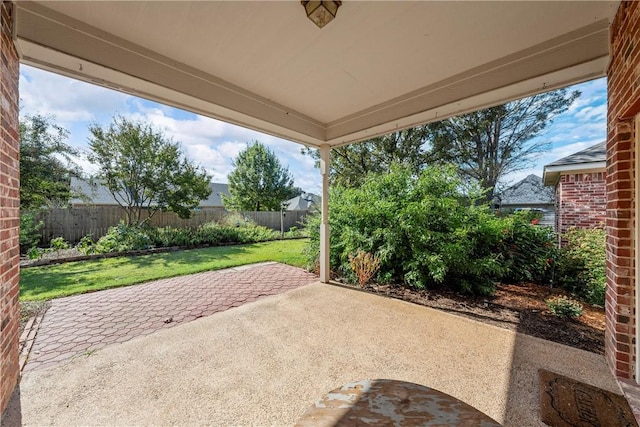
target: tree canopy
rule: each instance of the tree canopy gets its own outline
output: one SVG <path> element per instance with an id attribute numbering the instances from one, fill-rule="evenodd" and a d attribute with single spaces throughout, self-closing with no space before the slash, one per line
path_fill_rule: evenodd
<path id="1" fill-rule="evenodd" d="M 427 126 L 431 146 L 428 155 L 430 163 L 453 163 L 458 165 L 463 177 L 478 182 L 485 191 L 487 200 L 491 200 L 501 179 L 507 174 L 530 167 L 538 154 L 545 151 L 550 147 L 550 140 L 536 138 L 552 121 L 557 115 L 567 110 L 580 93 L 578 92 L 567 93 L 566 89 L 560 89 L 515 101 L 502 105 L 447 119 Z"/>
<path id="2" fill-rule="evenodd" d="M 66 129 L 54 123 L 53 118 L 40 115 L 25 116 L 19 123 L 20 151 L 20 197 L 22 210 L 31 210 L 46 207 L 54 207 L 67 205 L 71 196 L 70 187 L 70 177 L 80 175 L 79 167 L 71 159 L 79 152 L 66 143 L 69 133 Z"/>
<path id="3" fill-rule="evenodd" d="M 179 144 L 164 136 L 162 132 L 145 123 L 129 120 L 120 116 L 115 118 L 109 126 L 104 128 L 96 124 L 90 126 L 89 146 L 91 151 L 87 159 L 99 168 L 96 178 L 100 183 L 106 186 L 114 198 L 126 212 L 128 225 L 136 225 L 148 220 L 157 210 L 166 210 L 175 212 L 182 218 L 188 218 L 194 208 L 211 194 L 210 178 L 204 169 L 187 159 L 181 149 Z M 144 219 L 142 213 L 147 208 L 150 215 Z"/>
<path id="4" fill-rule="evenodd" d="M 293 179 L 287 167 L 282 166 L 276 155 L 262 143 L 255 141 L 239 154 L 234 161 L 234 169 L 228 176 L 230 196 L 223 196 L 223 201 L 226 208 L 231 210 L 248 211 L 279 211 L 283 202 L 301 193 L 300 189 L 294 187 Z"/>
<path id="5" fill-rule="evenodd" d="M 367 173 L 381 173 L 389 170 L 392 164 L 400 165 L 406 167 L 417 175 L 424 167 L 426 163 L 426 157 L 425 142 L 428 135 L 426 126 L 418 126 L 371 139 L 366 141 L 332 149 L 331 154 L 330 184 L 338 184 L 347 187 L 357 187 L 363 183 Z M 318 163 L 319 157 L 318 150 L 303 147 L 302 152 L 315 158 Z"/>
<path id="6" fill-rule="evenodd" d="M 485 190 L 486 198 L 490 200 L 505 175 L 524 169 L 532 165 L 536 155 L 547 150 L 551 143 L 547 140 L 538 138 L 558 114 L 565 112 L 581 93 L 577 92 L 568 93 L 566 89 L 560 89 L 515 101 L 502 105 L 451 118 L 439 122 L 403 130 L 362 142 L 331 149 L 330 183 L 350 187 L 357 187 L 363 183 L 367 174 L 387 172 L 392 164 L 408 167 L 417 176 L 425 167 L 452 163 L 457 165 L 463 177 L 470 181 L 476 182 Z M 319 154 L 315 149 L 303 148 L 302 153 L 313 156 L 318 162 Z"/>

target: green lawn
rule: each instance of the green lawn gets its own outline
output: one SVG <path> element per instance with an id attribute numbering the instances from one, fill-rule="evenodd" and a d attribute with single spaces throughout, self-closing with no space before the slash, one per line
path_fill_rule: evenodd
<path id="1" fill-rule="evenodd" d="M 303 267 L 305 263 L 302 251 L 309 240 L 287 240 L 245 245 L 206 248 L 132 257 L 121 257 L 68 263 L 49 266 L 26 268 L 21 270 L 20 289 L 20 299 L 24 301 L 45 300 L 82 293 L 130 285 L 152 280 L 232 267 L 259 262 L 274 261 L 296 266 Z"/>

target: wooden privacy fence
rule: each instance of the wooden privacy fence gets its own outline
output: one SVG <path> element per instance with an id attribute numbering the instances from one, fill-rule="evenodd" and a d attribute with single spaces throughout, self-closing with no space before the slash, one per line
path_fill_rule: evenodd
<path id="1" fill-rule="evenodd" d="M 82 207 L 51 209 L 38 215 L 38 219 L 43 221 L 44 225 L 41 231 L 42 243 L 48 245 L 51 239 L 57 237 L 62 237 L 69 242 L 76 243 L 85 235 L 91 234 L 94 239 L 100 238 L 106 234 L 109 227 L 116 225 L 125 218 L 123 209 L 118 206 L 95 206 L 93 207 Z M 189 219 L 182 219 L 172 212 L 156 212 L 149 222 L 153 227 L 195 227 L 209 222 L 221 220 L 230 213 L 220 208 L 203 208 L 200 210 L 194 211 Z M 238 212 L 244 217 L 249 219 L 258 224 L 277 231 L 281 230 L 281 221 L 286 232 L 293 226 L 300 227 L 300 222 L 309 213 L 305 211 L 285 211 L 282 219 L 281 212 L 258 211 L 260 212 Z"/>

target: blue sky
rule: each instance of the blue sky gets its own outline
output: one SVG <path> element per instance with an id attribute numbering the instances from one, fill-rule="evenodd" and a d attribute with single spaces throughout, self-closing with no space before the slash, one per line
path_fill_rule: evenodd
<path id="1" fill-rule="evenodd" d="M 212 175 L 214 182 L 227 182 L 227 175 L 233 170 L 232 161 L 248 142 L 255 140 L 265 143 L 276 153 L 283 165 L 288 166 L 297 186 L 306 191 L 320 193 L 320 175 L 311 158 L 300 154 L 301 145 L 220 121 L 188 112 L 23 65 L 20 74 L 21 116 L 29 114 L 54 115 L 56 123 L 70 131 L 69 144 L 86 151 L 88 139 L 88 125 L 92 123 L 107 125 L 116 114 L 150 123 L 181 143 L 187 156 L 199 163 Z M 606 136 L 606 80 L 602 78 L 570 87 L 571 90 L 580 90 L 582 94 L 569 110 L 556 118 L 540 137 L 551 142 L 552 148 L 535 159 L 532 167 L 505 177 L 505 184 L 514 183 L 531 173 L 542 176 L 543 165 L 604 140 Z M 82 157 L 77 162 L 88 174 L 94 171 L 91 165 Z"/>

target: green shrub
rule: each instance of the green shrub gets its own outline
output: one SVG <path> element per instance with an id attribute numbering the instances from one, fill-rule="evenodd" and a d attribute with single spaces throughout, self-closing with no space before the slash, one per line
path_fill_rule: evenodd
<path id="1" fill-rule="evenodd" d="M 284 233 L 285 237 L 290 238 L 308 237 L 308 236 L 306 228 L 300 228 L 296 226 L 292 226 L 288 231 Z"/>
<path id="2" fill-rule="evenodd" d="M 583 298 L 589 303 L 603 306 L 605 301 L 606 277 L 606 232 L 603 227 L 584 229 L 571 228 L 563 237 L 566 243 L 560 251 L 557 267 L 558 285 Z"/>
<path id="3" fill-rule="evenodd" d="M 37 221 L 35 213 L 31 212 L 20 212 L 20 223 L 19 242 L 21 253 L 28 251 L 37 246 L 40 241 L 40 232 L 44 225 L 43 221 Z"/>
<path id="4" fill-rule="evenodd" d="M 239 235 L 240 243 L 249 243 L 265 241 L 269 240 L 273 240 L 279 237 L 279 233 L 267 228 L 262 226 L 255 225 L 253 226 L 249 226 L 241 227 L 237 230 Z"/>
<path id="5" fill-rule="evenodd" d="M 63 237 L 57 237 L 52 239 L 51 238 L 50 245 L 48 252 L 50 252 L 55 251 L 59 253 L 60 251 L 65 250 L 70 248 L 69 244 L 65 241 Z"/>
<path id="6" fill-rule="evenodd" d="M 554 236 L 550 229 L 531 225 L 537 213 L 519 212 L 500 218 L 480 202 L 482 195 L 478 188 L 464 183 L 453 167 L 430 167 L 417 176 L 404 168 L 392 167 L 390 173 L 368 176 L 359 188 L 332 187 L 330 196 L 331 260 L 332 272 L 355 284 L 357 278 L 349 264 L 349 255 L 361 250 L 379 257 L 380 267 L 376 277 L 379 282 L 393 282 L 417 288 L 444 286 L 468 293 L 490 294 L 495 291 L 495 281 L 506 280 L 514 282 L 529 281 L 544 283 L 550 280 L 556 252 Z M 320 215 L 305 218 L 305 227 L 310 237 L 310 243 L 305 252 L 309 269 L 318 269 Z"/>
<path id="7" fill-rule="evenodd" d="M 444 286 L 470 293 L 490 294 L 495 290 L 494 280 L 502 276 L 503 269 L 494 250 L 504 235 L 501 221 L 488 208 L 475 203 L 480 194 L 477 188 L 466 187 L 453 167 L 430 167 L 418 177 L 404 168 L 394 167 L 388 174 L 368 175 L 363 185 L 357 188 L 334 187 L 330 194 L 331 262 L 337 273 L 350 282 L 358 280 L 349 264 L 349 255 L 361 250 L 376 255 L 381 262 L 377 280 L 400 283 L 417 288 Z M 307 254 L 310 267 L 317 265 L 319 246 L 319 217 L 311 217 L 306 222 L 311 241 Z"/>
<path id="8" fill-rule="evenodd" d="M 239 228 L 226 226 L 222 226 L 215 222 L 211 222 L 201 225 L 196 231 L 197 240 L 200 244 L 217 245 L 235 243 L 240 243 L 240 237 Z"/>
<path id="9" fill-rule="evenodd" d="M 547 305 L 553 314 L 558 317 L 576 318 L 580 317 L 583 311 L 583 306 L 577 301 L 564 296 L 557 297 L 550 298 L 545 301 Z"/>
<path id="10" fill-rule="evenodd" d="M 320 237 L 321 214 L 306 215 L 303 220 L 305 230 L 306 230 L 309 238 L 309 242 L 302 251 L 306 261 L 306 268 L 314 273 L 319 274 Z M 332 256 L 331 259 L 331 268 L 334 269 L 341 267 L 334 264 L 336 258 Z M 332 188 L 331 193 L 335 192 Z"/>
<path id="11" fill-rule="evenodd" d="M 170 227 L 155 228 L 149 231 L 149 235 L 152 240 L 154 245 L 158 247 L 185 246 L 193 246 L 198 245 L 201 243 L 198 239 L 197 232 L 189 228 L 177 228 L 168 226 Z"/>
<path id="12" fill-rule="evenodd" d="M 233 227 L 256 226 L 256 223 L 249 218 L 237 212 L 232 212 L 226 214 L 220 221 L 220 226 Z"/>
<path id="13" fill-rule="evenodd" d="M 206 223 L 194 229 L 167 227 L 150 230 L 149 234 L 154 244 L 159 247 L 180 246 L 217 245 L 239 243 L 253 243 L 261 241 L 272 240 L 276 237 L 276 232 L 265 227 L 259 226 L 252 222 L 243 220 L 238 226 L 232 225 L 221 225 L 215 222 Z M 229 224 L 235 224 L 234 219 L 226 222 Z"/>
<path id="14" fill-rule="evenodd" d="M 149 235 L 148 230 L 142 227 L 134 226 L 128 226 L 121 221 L 117 226 L 109 227 L 107 234 L 99 239 L 95 246 L 95 253 L 121 252 L 146 249 L 153 247 L 153 243 Z"/>
<path id="15" fill-rule="evenodd" d="M 28 250 L 27 255 L 30 260 L 34 260 L 42 258 L 43 254 L 45 253 L 43 249 L 34 246 Z"/>
<path id="16" fill-rule="evenodd" d="M 510 216 L 512 215 L 516 215 L 520 218 L 527 223 L 531 223 L 533 225 L 539 224 L 539 220 L 543 218 L 543 214 L 541 211 L 532 209 L 505 209 L 501 211 L 500 215 Z"/>
<path id="17" fill-rule="evenodd" d="M 89 255 L 95 253 L 95 245 L 91 234 L 86 234 L 88 235 L 83 236 L 79 242 L 76 247 L 77 250 L 85 255 Z"/>
<path id="18" fill-rule="evenodd" d="M 554 234 L 551 228 L 532 225 L 532 211 L 520 211 L 504 217 L 502 222 L 504 235 L 496 249 L 501 255 L 501 262 L 506 270 L 503 280 L 514 283 L 526 282 L 549 283 L 552 279 L 554 261 L 557 257 L 557 246 Z"/>

